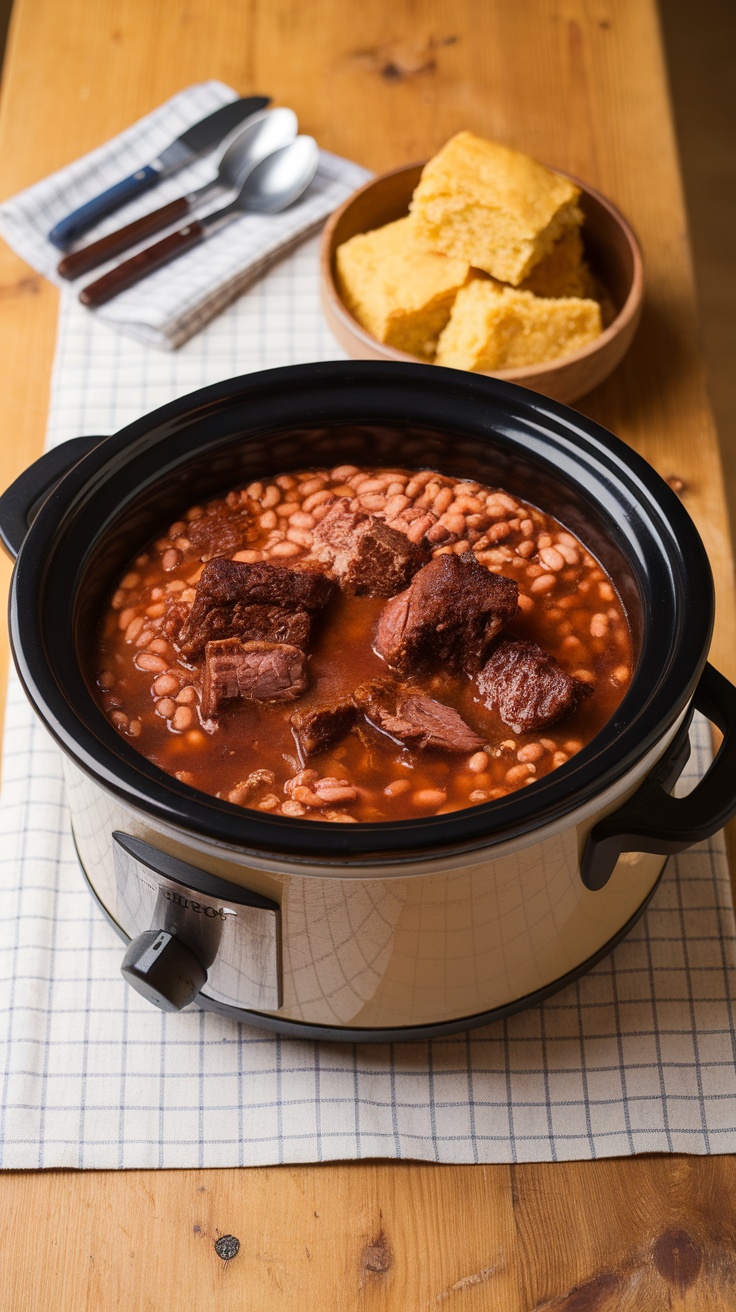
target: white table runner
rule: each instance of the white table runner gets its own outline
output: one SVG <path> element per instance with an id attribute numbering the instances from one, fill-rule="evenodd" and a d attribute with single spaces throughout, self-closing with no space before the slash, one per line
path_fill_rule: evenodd
<path id="1" fill-rule="evenodd" d="M 0 805 L 0 1088 L 0 1165 L 6 1168 L 209 1167 L 381 1156 L 462 1162 L 580 1159 L 654 1151 L 729 1152 L 736 1150 L 736 1077 L 733 1005 L 736 977 L 733 906 L 721 837 L 671 862 L 649 909 L 625 941 L 588 975 L 536 1008 L 482 1029 L 423 1043 L 355 1046 L 284 1039 L 204 1012 L 161 1015 L 130 990 L 119 975 L 122 946 L 89 895 L 69 835 L 58 751 L 35 720 L 14 677 L 10 683 Z M 103 434 L 194 388 L 250 370 L 340 355 L 322 323 L 318 302 L 317 242 L 312 239 L 280 264 L 176 355 L 152 351 L 94 322 L 67 293 L 63 296 L 48 432 L 50 445 L 81 434 Z M 692 779 L 704 770 L 709 752 L 707 728 L 700 724 L 688 773 Z"/>

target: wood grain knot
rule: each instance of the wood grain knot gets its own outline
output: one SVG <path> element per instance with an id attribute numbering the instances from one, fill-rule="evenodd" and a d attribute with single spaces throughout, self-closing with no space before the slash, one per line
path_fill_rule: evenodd
<path id="1" fill-rule="evenodd" d="M 361 1266 L 364 1271 L 376 1274 L 385 1274 L 393 1266 L 393 1256 L 391 1247 L 385 1233 L 381 1230 L 377 1238 L 370 1243 L 364 1248 L 361 1258 Z"/>
<path id="2" fill-rule="evenodd" d="M 684 1292 L 696 1279 L 701 1269 L 703 1258 L 702 1248 L 699 1242 L 682 1230 L 669 1230 L 662 1234 L 655 1242 L 652 1249 L 652 1257 L 657 1270 L 664 1280 L 677 1288 L 680 1293 Z"/>
<path id="3" fill-rule="evenodd" d="M 0 287 L 0 296 L 5 297 L 9 297 L 33 295 L 38 295 L 41 290 L 42 280 L 40 276 L 34 275 L 29 275 L 21 278 L 12 283 Z"/>
<path id="4" fill-rule="evenodd" d="M 460 39 L 455 34 L 441 37 L 430 37 L 423 43 L 406 41 L 390 42 L 354 51 L 351 57 L 380 76 L 386 82 L 397 83 L 421 76 L 435 74 L 438 66 L 434 52 L 444 47 L 455 45 Z"/>
<path id="5" fill-rule="evenodd" d="M 226 1235 L 220 1237 L 214 1244 L 215 1250 L 218 1256 L 224 1261 L 230 1261 L 239 1253 L 240 1243 L 236 1237 L 231 1235 Z"/>
<path id="6" fill-rule="evenodd" d="M 594 1277 L 583 1285 L 574 1288 L 565 1295 L 537 1306 L 536 1312 L 614 1312 L 616 1305 L 612 1297 L 620 1292 L 621 1279 L 613 1272 L 604 1272 Z"/>

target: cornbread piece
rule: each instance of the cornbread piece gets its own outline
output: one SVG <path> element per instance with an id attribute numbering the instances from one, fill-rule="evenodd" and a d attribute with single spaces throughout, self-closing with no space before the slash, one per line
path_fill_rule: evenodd
<path id="1" fill-rule="evenodd" d="M 204 719 L 215 718 L 223 701 L 242 699 L 264 702 L 294 701 L 306 690 L 306 658 L 302 649 L 283 643 L 254 642 L 242 643 L 236 637 L 207 643 L 205 650 L 205 662 L 201 706 Z"/>
<path id="2" fill-rule="evenodd" d="M 429 549 L 411 542 L 406 535 L 392 528 L 375 516 L 352 510 L 346 499 L 340 498 L 313 530 L 313 554 L 338 580 L 343 589 L 356 595 L 391 596 L 406 586 L 412 576 L 428 559 Z"/>
<path id="3" fill-rule="evenodd" d="M 337 277 L 340 294 L 350 312 L 378 341 L 430 360 L 433 356 L 438 336 L 447 322 L 455 295 L 468 276 L 468 262 L 426 249 L 416 241 L 413 221 L 407 217 L 370 232 L 357 235 L 341 245 L 336 252 Z"/>
<path id="4" fill-rule="evenodd" d="M 583 243 L 579 228 L 575 226 L 567 231 L 521 283 L 519 290 L 529 291 L 540 297 L 572 297 L 593 298 L 593 280 L 588 266 L 584 259 Z"/>
<path id="5" fill-rule="evenodd" d="M 423 669 L 442 667 L 453 672 L 475 673 L 480 669 L 490 644 L 516 613 L 518 604 L 518 586 L 515 580 L 491 572 L 477 562 L 471 552 L 459 557 L 448 554 L 437 556 L 416 575 L 409 588 L 389 601 L 380 617 L 375 645 L 376 652 L 401 674 Z"/>
<path id="6" fill-rule="evenodd" d="M 295 712 L 291 717 L 291 723 L 299 745 L 306 756 L 313 755 L 326 749 L 347 735 L 354 726 L 358 713 L 354 701 L 337 701 L 330 705 Z"/>
<path id="7" fill-rule="evenodd" d="M 376 680 L 357 689 L 354 695 L 356 703 L 371 723 L 382 732 L 408 746 L 423 749 L 431 748 L 460 753 L 471 753 L 483 747 L 483 739 L 471 729 L 454 709 L 421 693 L 403 689 L 391 680 Z"/>
<path id="8" fill-rule="evenodd" d="M 179 632 L 178 645 L 184 654 L 198 656 L 209 641 L 234 637 L 288 642 L 305 647 L 309 637 L 309 613 L 319 610 L 325 605 L 333 590 L 333 584 L 325 575 L 314 570 L 299 570 L 266 562 L 246 563 L 217 557 L 207 563 L 198 582 L 192 607 Z"/>
<path id="9" fill-rule="evenodd" d="M 501 720 L 517 733 L 534 732 L 552 725 L 573 712 L 581 701 L 593 691 L 589 685 L 565 672 L 556 661 L 534 642 L 507 640 L 499 644 L 479 675 L 478 686 L 487 706 L 498 711 Z"/>
<path id="10" fill-rule="evenodd" d="M 583 215 L 577 204 L 579 188 L 524 154 L 463 131 L 452 138 L 425 167 L 410 206 L 418 238 L 435 249 L 484 270 L 500 281 L 518 286 L 568 229 L 580 225 Z"/>
<path id="11" fill-rule="evenodd" d="M 502 287 L 490 280 L 475 280 L 458 294 L 451 318 L 439 341 L 436 362 L 444 366 L 483 372 L 526 366 L 554 360 L 571 354 L 596 339 L 602 332 L 600 304 L 592 300 L 571 297 L 555 299 L 534 296 L 531 292 Z"/>

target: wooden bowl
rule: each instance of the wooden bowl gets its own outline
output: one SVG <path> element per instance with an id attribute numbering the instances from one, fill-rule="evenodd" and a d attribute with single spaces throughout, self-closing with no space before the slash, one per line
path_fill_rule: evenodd
<path id="1" fill-rule="evenodd" d="M 597 340 L 566 357 L 534 366 L 500 370 L 492 376 L 517 383 L 559 401 L 570 402 L 589 392 L 614 370 L 630 345 L 640 317 L 643 293 L 643 273 L 641 252 L 633 232 L 617 208 L 598 192 L 572 177 L 581 190 L 580 204 L 584 214 L 583 239 L 587 260 L 611 299 L 615 316 Z M 324 228 L 321 245 L 321 286 L 323 310 L 330 330 L 351 358 L 422 362 L 418 357 L 382 343 L 368 333 L 347 309 L 338 292 L 335 273 L 335 251 L 339 245 L 358 233 L 366 232 L 405 216 L 424 165 L 405 166 L 375 178 L 353 194 L 333 214 Z"/>

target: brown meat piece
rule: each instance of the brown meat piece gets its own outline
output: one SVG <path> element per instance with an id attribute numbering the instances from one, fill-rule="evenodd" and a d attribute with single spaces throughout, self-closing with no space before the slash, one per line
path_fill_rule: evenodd
<path id="1" fill-rule="evenodd" d="M 593 691 L 589 685 L 565 672 L 553 658 L 532 641 L 508 640 L 500 643 L 480 673 L 478 685 L 487 706 L 498 711 L 501 720 L 517 733 L 538 731 L 555 723 L 572 713 L 581 701 Z"/>
<path id="2" fill-rule="evenodd" d="M 422 749 L 432 748 L 451 752 L 472 753 L 483 747 L 485 741 L 470 728 L 455 709 L 413 690 L 406 690 L 389 680 L 378 680 L 362 686 L 354 694 L 356 703 L 373 725 L 391 737 L 411 747 Z"/>
<path id="3" fill-rule="evenodd" d="M 413 575 L 429 558 L 428 548 L 411 542 L 404 533 L 398 532 L 376 516 L 353 510 L 345 499 L 339 499 L 313 530 L 313 555 L 330 570 L 345 591 L 359 595 L 382 596 L 390 597 L 406 586 Z"/>
<path id="4" fill-rule="evenodd" d="M 415 576 L 409 588 L 388 602 L 379 620 L 375 649 L 400 674 L 440 666 L 452 672 L 476 673 L 480 668 L 490 644 L 516 613 L 518 604 L 518 586 L 515 580 L 494 574 L 478 563 L 471 552 L 460 557 L 450 554 L 438 555 Z"/>
<path id="5" fill-rule="evenodd" d="M 287 642 L 296 646 L 306 646 L 310 627 L 309 614 L 321 609 L 330 597 L 334 585 L 326 576 L 314 570 L 299 570 L 266 562 L 247 563 L 218 558 L 206 563 L 196 588 L 195 598 L 188 616 L 179 632 L 178 643 L 183 654 L 197 656 L 209 641 L 235 637 L 246 639 Z"/>
<path id="6" fill-rule="evenodd" d="M 340 701 L 330 705 L 297 711 L 291 716 L 291 723 L 300 747 L 306 756 L 313 755 L 326 749 L 349 733 L 354 726 L 358 713 L 357 709 L 353 701 Z"/>
<path id="7" fill-rule="evenodd" d="M 237 699 L 265 702 L 295 701 L 306 689 L 306 657 L 302 650 L 289 644 L 258 641 L 242 643 L 236 638 L 206 643 L 201 707 L 204 718 L 216 717 L 222 702 Z"/>

